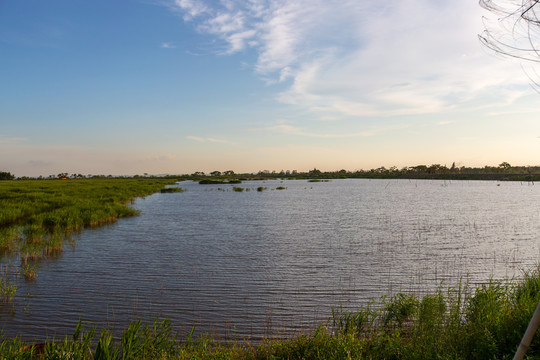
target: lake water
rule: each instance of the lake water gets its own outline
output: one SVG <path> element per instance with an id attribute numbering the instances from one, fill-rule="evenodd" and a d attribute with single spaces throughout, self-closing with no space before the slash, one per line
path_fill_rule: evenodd
<path id="1" fill-rule="evenodd" d="M 125 328 L 131 319 L 169 318 L 182 338 L 195 324 L 197 333 L 208 331 L 221 338 L 259 339 L 264 336 L 289 335 L 311 329 L 329 317 L 332 307 L 355 309 L 382 295 L 404 291 L 422 293 L 444 286 L 454 286 L 465 276 L 473 286 L 488 280 L 511 278 L 535 267 L 540 257 L 540 185 L 515 182 L 348 179 L 314 183 L 301 180 L 244 182 L 238 186 L 252 191 L 234 192 L 231 185 L 201 185 L 191 182 L 179 183 L 185 193 L 156 194 L 137 200 L 133 206 L 143 211 L 141 216 L 121 220 L 110 226 L 84 231 L 76 237 L 74 247 L 66 245 L 61 256 L 40 261 L 37 281 L 17 280 L 18 290 L 13 306 L 0 305 L 0 327 L 6 335 L 23 334 L 25 338 L 35 340 L 72 334 L 78 320 L 119 331 Z M 260 185 L 268 188 L 261 192 L 255 191 Z M 15 268 L 19 259 L 10 259 Z"/>

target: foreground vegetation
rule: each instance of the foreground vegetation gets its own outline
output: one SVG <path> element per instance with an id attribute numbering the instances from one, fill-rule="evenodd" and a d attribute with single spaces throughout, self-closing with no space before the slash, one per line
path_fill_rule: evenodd
<path id="1" fill-rule="evenodd" d="M 74 335 L 61 341 L 52 340 L 34 346 L 25 344 L 18 338 L 0 338 L 0 354 L 9 359 L 27 359 L 39 352 L 44 354 L 47 359 L 389 359 L 511 359 L 540 298 L 540 271 L 528 273 L 520 282 L 500 282 L 492 281 L 475 289 L 462 285 L 422 296 L 400 293 L 390 298 L 383 298 L 356 312 L 349 312 L 336 309 L 329 320 L 310 333 L 288 339 L 266 340 L 254 344 L 244 341 L 218 341 L 207 335 L 196 339 L 192 338 L 193 330 L 179 341 L 168 321 L 145 326 L 135 321 L 117 340 L 105 329 L 98 336 L 92 328 L 86 331 L 80 323 L 75 330 Z M 529 359 L 540 359 L 540 339 L 537 335 L 527 353 Z"/>
<path id="2" fill-rule="evenodd" d="M 0 181 L 0 255 L 18 253 L 21 257 L 21 268 L 26 279 L 31 280 L 37 277 L 35 265 L 28 263 L 62 251 L 63 242 L 74 233 L 86 227 L 95 227 L 115 222 L 118 218 L 137 215 L 138 211 L 129 206 L 129 202 L 137 198 L 156 192 L 175 181 L 170 179 L 78 179 L 76 180 L 30 180 Z M 8 288 L 5 268 L 0 273 L 0 292 Z"/>

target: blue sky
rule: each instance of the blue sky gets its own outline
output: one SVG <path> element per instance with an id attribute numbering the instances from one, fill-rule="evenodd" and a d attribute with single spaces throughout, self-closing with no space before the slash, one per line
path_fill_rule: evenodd
<path id="1" fill-rule="evenodd" d="M 349 170 L 437 163 L 470 166 L 496 165 L 505 160 L 514 165 L 537 165 L 540 152 L 540 95 L 530 86 L 531 81 L 518 61 L 497 56 L 481 46 L 478 37 L 486 22 L 496 28 L 495 16 L 485 12 L 474 0 L 406 0 L 395 2 L 332 0 L 262 1 L 208 0 L 26 0 L 22 1 L 0 1 L 0 169 L 21 176 L 49 175 L 61 172 L 93 174 L 191 173 L 195 171 L 232 170 L 239 172 L 255 172 L 261 170 Z M 535 74 L 532 65 L 524 64 L 527 74 Z"/>

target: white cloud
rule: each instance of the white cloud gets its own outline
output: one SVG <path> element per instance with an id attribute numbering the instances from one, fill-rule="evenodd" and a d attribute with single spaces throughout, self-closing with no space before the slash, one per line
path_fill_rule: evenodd
<path id="1" fill-rule="evenodd" d="M 162 43 L 161 46 L 161 48 L 172 49 L 177 47 L 174 44 L 170 43 Z"/>
<path id="2" fill-rule="evenodd" d="M 215 36 L 223 41 L 227 48 L 220 53 L 233 54 L 252 47 L 258 53 L 253 69 L 269 83 L 284 83 L 290 85 L 276 97 L 279 101 L 311 111 L 317 111 L 321 117 L 334 118 L 342 116 L 361 117 L 386 115 L 421 114 L 477 107 L 479 103 L 494 104 L 522 97 L 527 81 L 517 65 L 487 55 L 477 38 L 483 27 L 481 19 L 483 11 L 476 2 L 468 0 L 405 0 L 398 2 L 363 2 L 355 0 L 277 0 L 273 1 L 257 0 L 198 1 L 176 0 L 176 5 L 185 13 L 184 19 L 192 21 L 198 31 Z"/>
<path id="3" fill-rule="evenodd" d="M 203 137 L 193 136 L 189 135 L 191 136 L 186 136 L 187 139 L 199 142 L 206 143 L 217 143 L 222 144 L 237 145 L 233 142 L 232 142 L 225 140 L 212 137 Z"/>
<path id="4" fill-rule="evenodd" d="M 195 0 L 174 0 L 174 4 L 181 9 L 184 13 L 184 19 L 187 21 L 193 18 L 205 13 L 209 10 L 201 1 Z"/>
<path id="5" fill-rule="evenodd" d="M 342 138 L 363 137 L 373 136 L 373 132 L 368 131 L 352 133 L 338 134 L 321 134 L 309 132 L 302 128 L 284 124 L 278 125 L 264 128 L 263 130 L 282 133 L 302 136 L 307 137 L 317 138 L 336 139 Z"/>
<path id="6" fill-rule="evenodd" d="M 186 136 L 186 138 L 192 140 L 200 142 L 205 142 L 205 139 L 200 137 L 194 136 Z"/>

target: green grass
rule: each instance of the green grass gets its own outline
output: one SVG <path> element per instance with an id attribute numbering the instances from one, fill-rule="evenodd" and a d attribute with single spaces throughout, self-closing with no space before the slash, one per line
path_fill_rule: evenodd
<path id="1" fill-rule="evenodd" d="M 203 180 L 199 180 L 199 184 L 203 185 L 214 184 L 238 184 L 242 183 L 242 181 L 237 179 L 230 179 L 226 181 L 227 180 L 221 179 L 201 179 Z"/>
<path id="2" fill-rule="evenodd" d="M 185 191 L 184 189 L 176 187 L 168 187 L 170 188 L 165 188 L 160 190 L 161 193 L 180 193 Z"/>
<path id="3" fill-rule="evenodd" d="M 140 179 L 117 178 L 113 179 L 44 180 L 30 180 L 0 181 L 0 255 L 19 253 L 24 266 L 28 261 L 41 259 L 61 252 L 64 241 L 70 239 L 72 234 L 89 227 L 95 227 L 113 223 L 119 218 L 137 215 L 138 211 L 129 206 L 134 199 L 154 193 L 176 181 L 169 179 L 144 178 Z"/>
<path id="4" fill-rule="evenodd" d="M 194 340 L 192 331 L 179 342 L 169 321 L 149 325 L 133 322 L 118 340 L 105 328 L 97 337 L 95 329 L 85 330 L 84 326 L 78 324 L 73 336 L 60 341 L 48 341 L 42 346 L 45 358 L 58 359 L 259 359 L 468 359 L 511 359 L 517 347 L 540 298 L 540 273 L 538 269 L 525 275 L 523 280 L 503 282 L 491 281 L 475 289 L 463 285 L 421 296 L 413 294 L 399 293 L 391 297 L 384 297 L 357 311 L 351 312 L 335 308 L 329 320 L 310 332 L 288 339 L 267 340 L 254 344 L 244 341 L 233 341 L 221 342 L 206 334 Z M 8 358 L 19 359 L 31 358 L 32 346 L 27 346 L 23 352 L 24 344 L 17 338 L 0 338 L 0 354 Z M 540 338 L 537 334 L 527 353 L 528 359 L 540 359 Z"/>
<path id="5" fill-rule="evenodd" d="M 8 265 L 4 265 L 4 266 L 0 264 L 0 305 L 3 303 L 11 303 L 16 293 L 17 288 L 13 283 L 11 267 Z"/>

